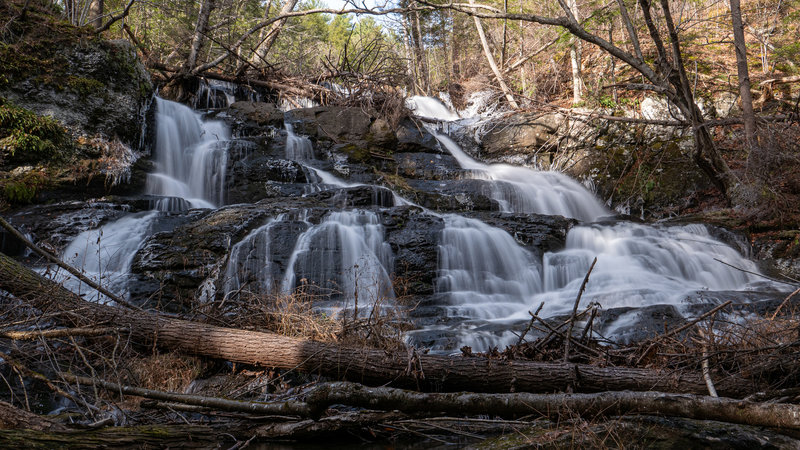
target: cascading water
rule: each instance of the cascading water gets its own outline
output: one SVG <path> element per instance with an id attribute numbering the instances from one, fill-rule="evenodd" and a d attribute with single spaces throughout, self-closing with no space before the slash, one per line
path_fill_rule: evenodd
<path id="1" fill-rule="evenodd" d="M 156 118 L 157 125 L 155 149 L 157 172 L 148 175 L 146 193 L 159 196 L 184 198 L 195 208 L 210 208 L 224 203 L 224 188 L 227 163 L 227 148 L 230 138 L 230 129 L 221 121 L 202 121 L 200 115 L 184 105 L 158 98 Z"/>
<path id="2" fill-rule="evenodd" d="M 272 293 L 280 287 L 276 283 L 276 270 L 271 253 L 271 242 L 273 238 L 271 232 L 275 225 L 285 219 L 285 216 L 281 215 L 262 226 L 254 230 L 232 248 L 230 254 L 224 277 L 224 291 L 227 296 L 238 296 L 243 293 L 254 294 Z"/>
<path id="3" fill-rule="evenodd" d="M 184 105 L 157 98 L 155 151 L 157 172 L 147 175 L 146 193 L 159 197 L 150 202 L 154 211 L 129 215 L 95 230 L 89 230 L 77 236 L 65 250 L 63 258 L 72 265 L 83 268 L 85 272 L 114 291 L 124 294 L 133 257 L 145 239 L 152 231 L 161 216 L 158 212 L 180 213 L 192 208 L 210 208 L 223 203 L 228 141 L 231 133 L 222 121 L 202 121 L 199 115 Z M 81 287 L 76 284 L 72 288 L 77 290 Z"/>
<path id="4" fill-rule="evenodd" d="M 363 210 L 331 212 L 321 223 L 310 228 L 298 238 L 282 283 L 282 292 L 291 293 L 295 288 L 304 286 L 321 295 L 335 300 L 328 307 L 353 307 L 358 301 L 358 308 L 394 298 L 390 276 L 392 269 L 392 250 L 384 240 L 384 231 L 376 213 Z"/>
<path id="5" fill-rule="evenodd" d="M 611 214 L 581 184 L 561 173 L 546 171 L 536 171 L 525 168 L 501 164 L 488 165 L 480 163 L 469 157 L 450 137 L 435 133 L 438 140 L 453 156 L 462 168 L 469 170 L 474 178 L 488 181 L 488 195 L 499 202 L 504 211 L 557 215 L 589 221 Z"/>
<path id="6" fill-rule="evenodd" d="M 286 158 L 295 161 L 306 161 L 314 159 L 313 145 L 307 137 L 298 135 L 294 133 L 293 126 L 287 122 L 285 128 L 287 133 L 286 146 Z"/>
<path id="7" fill-rule="evenodd" d="M 445 216 L 445 227 L 440 238 L 439 249 L 439 268 L 436 288 L 439 293 L 448 294 L 450 303 L 448 307 L 451 315 L 482 319 L 491 319 L 510 315 L 528 306 L 526 299 L 541 291 L 541 279 L 538 262 L 526 251 L 519 246 L 509 234 L 476 220 L 453 215 Z"/>
<path id="8" fill-rule="evenodd" d="M 62 259 L 74 267 L 82 268 L 85 274 L 109 290 L 123 296 L 127 295 L 127 285 L 131 264 L 136 251 L 140 246 L 144 239 L 152 230 L 152 225 L 159 212 L 151 211 L 141 213 L 131 214 L 97 229 L 85 231 L 77 236 L 64 250 Z M 78 293 L 100 294 L 93 289 L 82 288 L 81 282 L 65 274 L 59 274 L 56 278 L 68 288 Z"/>
<path id="9" fill-rule="evenodd" d="M 447 310 L 450 315 L 499 323 L 511 323 L 529 319 L 528 312 L 544 301 L 543 316 L 570 312 L 584 277 L 594 257 L 598 260 L 582 298 L 583 303 L 596 302 L 607 308 L 661 304 L 681 305 L 698 290 L 746 290 L 758 278 L 723 263 L 757 273 L 755 265 L 729 246 L 713 238 L 703 224 L 660 228 L 628 223 L 580 225 L 569 231 L 565 250 L 544 254 L 541 264 L 514 243 L 513 238 L 505 232 L 477 221 L 460 218 L 446 218 L 439 249 L 438 291 L 447 294 L 449 305 Z M 498 164 L 490 165 L 480 163 L 469 157 L 448 137 L 436 134 L 442 146 L 451 153 L 462 167 L 489 184 L 488 194 L 509 212 L 561 215 L 585 221 L 592 221 L 610 214 L 582 185 L 563 174 Z M 506 328 L 489 332 L 475 331 L 475 324 L 468 330 L 460 323 L 460 342 L 481 349 L 508 344 L 517 337 Z M 430 114 L 433 109 L 418 106 L 426 103 L 417 99 L 418 108 Z M 447 120 L 452 113 L 435 118 Z"/>

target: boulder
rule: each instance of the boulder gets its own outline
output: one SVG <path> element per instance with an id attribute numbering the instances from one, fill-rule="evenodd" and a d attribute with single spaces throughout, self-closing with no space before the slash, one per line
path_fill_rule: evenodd
<path id="1" fill-rule="evenodd" d="M 484 151 L 487 155 L 533 153 L 543 149 L 548 149 L 555 146 L 559 139 L 559 133 L 564 123 L 565 119 L 563 115 L 556 113 L 541 114 L 537 113 L 522 113 L 512 115 L 497 121 L 492 129 L 485 134 L 482 140 Z"/>
<path id="2" fill-rule="evenodd" d="M 287 113 L 297 133 L 311 137 L 317 140 L 331 140 L 337 143 L 350 142 L 366 142 L 371 129 L 374 116 L 360 108 L 322 106 L 318 107 L 291 110 Z"/>
<path id="3" fill-rule="evenodd" d="M 263 127 L 269 126 L 282 129 L 284 121 L 284 113 L 273 103 L 242 101 L 238 101 L 229 106 L 228 112 L 232 117 L 240 121 L 246 122 L 252 126 Z"/>

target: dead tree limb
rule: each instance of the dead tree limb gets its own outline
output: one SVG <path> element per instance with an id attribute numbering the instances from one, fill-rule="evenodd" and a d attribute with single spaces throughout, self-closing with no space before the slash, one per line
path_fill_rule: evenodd
<path id="1" fill-rule="evenodd" d="M 656 392 L 606 392 L 591 394 L 543 394 L 521 393 L 501 394 L 453 393 L 422 393 L 384 387 L 372 388 L 352 383 L 338 382 L 321 385 L 308 395 L 306 401 L 315 408 L 336 404 L 341 404 L 374 409 L 413 412 L 425 411 L 459 415 L 472 415 L 476 414 L 505 417 L 518 417 L 532 415 L 556 418 L 577 413 L 585 417 L 608 416 L 619 416 L 629 414 L 648 414 L 704 420 L 713 420 L 731 423 L 792 429 L 800 429 L 800 406 L 791 404 L 771 404 L 705 396 Z"/>
<path id="2" fill-rule="evenodd" d="M 478 392 L 549 392 L 565 390 L 569 385 L 578 391 L 587 392 L 624 390 L 705 393 L 706 384 L 700 375 L 666 370 L 599 367 L 589 365 L 454 357 L 439 355 L 417 355 L 415 361 L 426 374 L 423 380 L 408 371 L 408 356 L 406 351 L 394 352 L 303 340 L 269 333 L 219 327 L 155 314 L 88 302 L 0 253 L 0 288 L 70 326 L 91 326 L 97 323 L 112 323 L 129 329 L 132 340 L 144 344 L 191 354 L 237 362 L 324 375 L 336 379 L 342 379 L 369 384 L 391 384 L 401 387 L 418 387 L 427 390 L 447 391 L 466 390 Z M 734 376 L 719 380 L 717 387 L 722 396 L 740 397 L 761 389 L 748 380 Z"/>
<path id="3" fill-rule="evenodd" d="M 94 281 L 86 276 L 80 271 L 63 261 L 51 253 L 40 248 L 24 236 L 2 217 L 0 217 L 0 224 L 4 229 L 30 249 L 51 263 L 60 267 L 94 289 L 106 296 L 120 305 L 133 309 L 142 309 L 137 306 L 131 304 L 120 297 L 104 288 Z"/>
<path id="4" fill-rule="evenodd" d="M 28 331 L 4 331 L 0 332 L 0 337 L 16 340 L 34 340 L 42 338 L 56 338 L 82 336 L 83 337 L 91 337 L 102 336 L 127 331 L 125 329 L 113 327 L 89 327 L 87 328 L 68 328 Z"/>
<path id="5" fill-rule="evenodd" d="M 221 398 L 169 392 L 123 385 L 95 378 L 90 378 L 72 375 L 67 373 L 58 374 L 67 381 L 85 385 L 96 385 L 112 392 L 171 402 L 199 406 L 224 411 L 277 415 L 293 415 L 307 417 L 312 413 L 304 403 L 294 401 L 289 401 L 272 403 L 239 401 Z"/>

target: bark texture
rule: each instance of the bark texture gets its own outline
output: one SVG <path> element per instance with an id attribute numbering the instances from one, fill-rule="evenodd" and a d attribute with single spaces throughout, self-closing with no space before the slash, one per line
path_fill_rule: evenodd
<path id="1" fill-rule="evenodd" d="M 568 390 L 587 392 L 629 390 L 693 393 L 702 394 L 707 390 L 701 373 L 674 373 L 669 371 L 612 367 L 600 367 L 580 364 L 498 360 L 475 357 L 457 357 L 377 350 L 296 339 L 270 333 L 218 327 L 154 314 L 88 302 L 0 253 L 0 287 L 69 326 L 89 326 L 111 324 L 128 329 L 132 339 L 146 345 L 230 361 L 319 374 L 334 378 L 375 385 L 391 384 L 400 387 L 439 391 L 508 392 L 550 392 Z M 760 389 L 751 382 L 740 378 L 730 377 L 716 381 L 721 396 L 742 397 Z"/>

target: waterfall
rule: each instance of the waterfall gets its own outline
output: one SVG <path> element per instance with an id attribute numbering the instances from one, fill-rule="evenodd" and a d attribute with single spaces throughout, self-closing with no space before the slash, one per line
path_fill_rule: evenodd
<path id="1" fill-rule="evenodd" d="M 471 318 L 488 319 L 507 316 L 527 307 L 527 299 L 542 290 L 541 279 L 538 265 L 533 256 L 518 245 L 508 233 L 475 220 L 449 214 L 445 219 L 445 227 L 440 238 L 438 254 L 439 264 L 436 291 L 449 296 L 448 309 L 451 315 Z"/>
<path id="2" fill-rule="evenodd" d="M 595 197 L 576 181 L 564 174 L 551 171 L 540 171 L 503 164 L 489 165 L 477 162 L 466 154 L 451 138 L 435 132 L 435 135 L 444 148 L 448 150 L 462 168 L 470 170 L 473 178 L 486 180 L 489 187 L 487 194 L 498 202 L 505 211 L 512 212 L 533 213 L 551 215 L 557 215 L 590 221 L 610 214 Z"/>
<path id="3" fill-rule="evenodd" d="M 225 194 L 224 188 L 228 157 L 227 150 L 230 138 L 230 129 L 221 121 L 202 121 L 200 115 L 185 105 L 157 98 L 155 157 L 157 172 L 148 175 L 146 192 L 153 195 L 182 198 L 188 201 L 192 208 L 210 208 L 224 203 Z"/>
<path id="4" fill-rule="evenodd" d="M 238 296 L 243 293 L 258 294 L 268 294 L 277 290 L 275 274 L 276 270 L 271 253 L 272 230 L 275 225 L 285 219 L 285 214 L 279 216 L 251 232 L 231 249 L 229 258 L 224 277 L 224 291 L 227 296 L 231 295 Z"/>
<path id="5" fill-rule="evenodd" d="M 318 295 L 335 300 L 335 306 L 352 306 L 358 300 L 358 308 L 394 298 L 391 280 L 389 275 L 392 271 L 392 250 L 384 240 L 384 231 L 376 213 L 362 209 L 329 213 L 321 223 L 310 228 L 298 238 L 285 275 L 282 282 L 282 291 L 287 294 L 304 285 L 311 289 Z"/>
<path id="6" fill-rule="evenodd" d="M 622 222 L 610 224 L 595 223 L 575 227 L 568 232 L 564 250 L 544 254 L 540 262 L 519 247 L 507 233 L 478 221 L 454 216 L 447 218 L 440 238 L 437 290 L 448 298 L 447 312 L 450 316 L 506 324 L 530 319 L 528 313 L 544 301 L 543 316 L 567 313 L 571 310 L 581 284 L 594 258 L 598 260 L 582 297 L 582 305 L 597 301 L 604 308 L 648 306 L 658 304 L 682 305 L 695 293 L 707 290 L 745 290 L 758 280 L 756 276 L 723 263 L 757 274 L 757 267 L 734 249 L 712 237 L 704 225 L 658 227 Z M 471 171 L 472 177 L 486 181 L 488 194 L 508 212 L 552 215 L 556 214 L 591 222 L 610 214 L 588 190 L 564 174 L 499 164 L 483 164 L 471 158 L 450 138 L 436 133 L 439 143 L 452 154 L 462 168 Z M 507 331 L 481 332 L 460 323 L 455 327 L 462 343 L 479 349 L 511 343 L 516 337 Z M 423 108 L 429 114 L 441 119 L 442 114 Z"/>
<path id="7" fill-rule="evenodd" d="M 295 161 L 306 161 L 315 159 L 314 156 L 313 146 L 311 142 L 307 137 L 298 135 L 294 133 L 293 127 L 289 122 L 285 123 L 285 128 L 287 133 L 286 146 L 286 158 Z"/>
<path id="8" fill-rule="evenodd" d="M 131 266 L 135 253 L 141 245 L 144 239 L 152 230 L 153 224 L 158 215 L 154 210 L 125 216 L 100 228 L 81 232 L 64 250 L 62 260 L 68 264 L 82 269 L 85 274 L 110 291 L 124 297 L 127 293 L 127 283 Z M 77 293 L 84 293 L 100 296 L 94 289 L 82 288 L 81 282 L 64 273 L 56 276 L 56 281 L 63 282 L 65 286 Z"/>
<path id="9" fill-rule="evenodd" d="M 152 234 L 154 225 L 160 216 L 159 212 L 182 213 L 191 208 L 210 208 L 224 203 L 224 187 L 227 162 L 227 147 L 230 136 L 229 128 L 221 121 L 203 121 L 198 113 L 181 104 L 157 98 L 155 156 L 157 171 L 147 175 L 146 193 L 160 197 L 152 200 L 150 205 L 153 211 L 129 215 L 96 229 L 80 233 L 64 251 L 63 258 L 72 265 L 83 269 L 86 273 L 111 290 L 126 295 L 130 268 L 135 254 L 148 235 Z M 68 286 L 79 292 L 80 284 L 67 281 Z"/>

